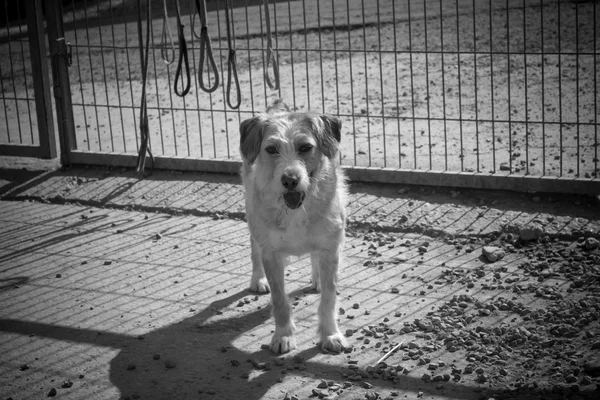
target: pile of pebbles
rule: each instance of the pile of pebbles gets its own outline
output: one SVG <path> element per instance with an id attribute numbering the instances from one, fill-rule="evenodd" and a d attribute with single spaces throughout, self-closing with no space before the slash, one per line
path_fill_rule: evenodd
<path id="1" fill-rule="evenodd" d="M 600 390 L 600 360 L 594 357 L 600 347 L 600 341 L 595 332 L 600 324 L 600 295 L 588 294 L 576 301 L 554 300 L 546 307 L 534 308 L 517 301 L 500 297 L 483 303 L 464 293 L 456 296 L 423 318 L 404 323 L 398 328 L 388 321 L 363 328 L 354 339 L 368 344 L 370 339 L 377 341 L 375 346 L 383 355 L 404 337 L 398 352 L 385 361 L 361 369 L 357 360 L 350 360 L 343 373 L 345 381 L 367 388 L 368 381 L 382 379 L 401 383 L 403 375 L 417 375 L 425 382 L 431 382 L 442 387 L 444 382 L 470 380 L 484 386 L 498 398 L 507 397 L 529 391 L 547 395 L 592 392 Z"/>
<path id="2" fill-rule="evenodd" d="M 494 246 L 485 250 L 496 257 L 490 263 L 501 260 L 507 253 L 520 253 L 525 260 L 509 271 L 507 266 L 484 265 L 475 269 L 445 268 L 438 280 L 461 284 L 472 290 L 476 283 L 490 295 L 459 294 L 422 318 L 397 324 L 387 319 L 375 326 L 368 326 L 357 332 L 348 332 L 364 348 L 370 344 L 382 355 L 404 339 L 397 352 L 384 362 L 362 368 L 352 359 L 344 370 L 345 381 L 365 383 L 370 380 L 383 379 L 401 383 L 401 376 L 411 374 L 442 387 L 445 382 L 470 380 L 485 388 L 488 395 L 498 398 L 508 398 L 529 393 L 533 397 L 595 396 L 600 387 L 600 242 L 592 237 L 582 237 L 570 243 L 543 236 L 528 242 L 511 233 L 480 240 L 462 239 L 446 239 L 460 251 L 470 251 L 478 244 Z M 377 257 L 377 248 L 412 245 L 401 240 L 396 241 L 383 234 L 371 233 L 363 238 L 376 243 L 369 248 L 369 255 Z M 503 290 L 496 295 L 488 291 Z"/>

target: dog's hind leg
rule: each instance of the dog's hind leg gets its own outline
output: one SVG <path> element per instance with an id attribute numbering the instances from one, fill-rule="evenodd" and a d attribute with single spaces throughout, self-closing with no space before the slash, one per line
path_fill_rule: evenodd
<path id="1" fill-rule="evenodd" d="M 269 285 L 266 278 L 262 260 L 261 250 L 260 247 L 253 237 L 251 237 L 251 251 L 252 271 L 252 275 L 250 285 L 250 290 L 254 292 L 263 293 L 268 293 L 270 290 Z"/>
<path id="2" fill-rule="evenodd" d="M 278 353 L 286 353 L 296 348 L 296 343 L 294 335 L 295 330 L 295 326 L 292 319 L 292 309 L 285 292 L 284 271 L 285 266 L 283 257 L 279 254 L 275 252 L 263 251 L 263 264 L 267 279 L 270 286 L 273 308 L 273 313 L 276 325 L 275 333 L 273 335 L 270 347 L 273 352 Z"/>
<path id="3" fill-rule="evenodd" d="M 321 347 L 326 350 L 339 353 L 345 348 L 348 347 L 348 343 L 340 331 L 337 322 L 337 291 L 338 269 L 340 261 L 341 244 L 335 250 L 327 251 L 321 251 L 319 255 L 319 274 L 321 289 L 321 299 L 319 307 L 319 331 Z"/>
<path id="4" fill-rule="evenodd" d="M 310 256 L 311 262 L 311 268 L 312 272 L 311 281 L 311 289 L 317 292 L 320 290 L 319 266 L 319 258 L 318 253 L 314 252 L 312 252 Z"/>

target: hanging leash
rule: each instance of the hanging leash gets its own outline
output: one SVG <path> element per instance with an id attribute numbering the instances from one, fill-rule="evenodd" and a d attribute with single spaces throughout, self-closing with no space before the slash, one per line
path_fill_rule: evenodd
<path id="1" fill-rule="evenodd" d="M 201 21 L 200 46 L 199 66 L 198 70 L 199 80 L 199 85 L 201 89 L 208 93 L 212 93 L 218 88 L 219 82 L 219 76 L 216 64 L 213 55 L 210 36 L 208 33 L 207 24 L 206 4 L 205 0 L 196 0 L 196 7 Z M 212 87 L 206 87 L 204 83 L 203 72 L 205 57 L 208 57 L 208 68 L 207 72 L 210 72 L 211 67 L 214 74 L 214 82 Z M 195 32 L 193 26 L 191 31 Z"/>
<path id="2" fill-rule="evenodd" d="M 278 90 L 280 85 L 279 74 L 279 68 L 277 60 L 277 56 L 273 49 L 272 40 L 270 20 L 269 5 L 269 0 L 264 0 L 264 8 L 266 25 L 267 43 L 266 65 L 265 74 L 265 79 L 269 87 L 273 90 Z M 271 80 L 269 76 L 269 68 L 272 62 L 274 84 Z"/>
<path id="3" fill-rule="evenodd" d="M 228 65 L 228 71 L 227 92 L 226 97 L 227 103 L 231 109 L 239 109 L 241 102 L 241 93 L 239 81 L 236 64 L 236 52 L 232 38 L 230 15 L 230 7 L 229 0 L 225 0 L 225 13 L 227 28 L 227 38 L 229 50 Z M 236 89 L 236 103 L 232 105 L 231 98 L 231 90 L 232 76 L 234 80 Z"/>
<path id="4" fill-rule="evenodd" d="M 188 51 L 184 31 L 184 24 L 182 23 L 179 0 L 175 0 L 177 19 L 178 32 L 179 50 L 179 57 L 174 84 L 174 91 L 179 97 L 183 97 L 189 93 L 191 84 L 191 77 L 190 72 Z M 185 68 L 185 75 L 182 74 L 182 69 Z M 181 82 L 181 92 L 179 89 L 179 82 Z"/>
<path id="5" fill-rule="evenodd" d="M 140 110 L 140 134 L 141 138 L 140 147 L 138 154 L 136 172 L 138 175 L 145 176 L 145 168 L 146 156 L 149 155 L 152 161 L 152 170 L 154 166 L 154 158 L 150 149 L 149 136 L 149 128 L 147 108 L 146 89 L 149 51 L 150 47 L 151 23 L 151 0 L 147 1 L 146 24 L 146 34 L 145 53 L 144 49 L 142 25 L 141 0 L 137 0 L 138 10 L 138 34 L 142 74 L 142 94 Z"/>
<path id="6" fill-rule="evenodd" d="M 166 64 L 169 65 L 173 63 L 175 56 L 175 49 L 172 35 L 170 29 L 168 21 L 168 13 L 166 0 L 163 0 L 163 21 L 161 39 L 161 57 Z M 140 9 L 138 15 L 141 11 Z"/>

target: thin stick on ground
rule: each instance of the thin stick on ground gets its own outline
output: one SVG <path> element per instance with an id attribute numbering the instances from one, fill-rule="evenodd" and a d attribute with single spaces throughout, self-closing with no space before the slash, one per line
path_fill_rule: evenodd
<path id="1" fill-rule="evenodd" d="M 383 356 L 378 360 L 376 364 L 378 364 L 385 360 L 386 359 L 392 354 L 400 348 L 404 342 L 403 340 L 402 342 L 401 342 L 395 346 L 390 350 Z"/>

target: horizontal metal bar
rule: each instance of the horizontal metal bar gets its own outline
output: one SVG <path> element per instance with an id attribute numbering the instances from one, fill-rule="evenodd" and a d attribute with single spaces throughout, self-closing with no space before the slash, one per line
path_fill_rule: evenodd
<path id="1" fill-rule="evenodd" d="M 366 53 L 381 54 L 418 54 L 459 55 L 481 55 L 532 56 L 597 56 L 597 53 L 593 52 L 561 51 L 551 51 L 547 52 L 541 51 L 530 52 L 506 51 L 470 51 L 462 50 L 458 51 L 446 50 L 434 50 L 430 49 L 424 50 L 397 50 L 371 49 L 355 48 L 351 49 L 327 48 L 314 49 L 310 48 L 294 48 L 278 47 L 277 52 L 302 52 L 339 53 L 357 53 L 362 54 Z M 140 51 L 136 46 L 116 46 L 104 45 L 82 44 L 81 45 L 73 44 L 72 48 L 79 48 L 103 50 L 125 50 Z M 239 52 L 252 51 L 264 51 L 264 48 L 241 47 L 237 46 L 235 50 Z M 229 47 L 223 47 L 213 46 L 211 50 L 229 51 Z M 201 47 L 188 46 L 187 51 L 200 51 Z M 154 50 L 159 50 L 162 48 L 158 45 L 149 47 Z M 176 45 L 175 50 L 179 50 Z"/>
<path id="2" fill-rule="evenodd" d="M 146 170 L 149 171 L 152 167 L 163 170 L 173 170 L 201 172 L 214 172 L 231 174 L 235 174 L 239 173 L 241 166 L 241 162 L 232 160 L 202 159 L 172 156 L 154 156 L 155 165 L 148 157 L 146 164 Z M 70 153 L 71 164 L 117 166 L 134 168 L 137 164 L 137 155 L 118 153 L 84 152 L 75 150 Z"/>
<path id="3" fill-rule="evenodd" d="M 538 192 L 584 194 L 600 194 L 600 179 L 596 178 L 592 179 L 558 177 L 544 176 L 540 177 L 528 176 L 518 176 L 510 174 L 503 174 L 497 173 L 493 174 L 445 171 L 406 170 L 385 168 L 365 167 L 350 167 L 345 169 L 350 180 L 358 182 L 371 182 L 397 184 L 411 184 L 432 186 L 507 190 L 521 192 Z"/>
<path id="4" fill-rule="evenodd" d="M 8 101 L 29 101 L 34 102 L 36 98 L 32 97 L 23 97 L 5 96 L 0 96 L 0 99 Z"/>
<path id="5" fill-rule="evenodd" d="M 499 173 L 494 174 L 442 171 L 432 171 L 366 167 L 355 167 L 342 167 L 347 175 L 351 182 L 377 183 L 469 188 L 507 190 L 521 192 L 538 192 L 584 194 L 600 194 L 600 178 L 586 179 L 580 178 L 519 176 Z M 206 160 L 183 157 L 174 157 L 156 156 L 154 168 L 168 170 L 237 174 L 241 167 L 241 162 L 232 160 Z M 128 154 L 98 153 L 74 151 L 70 154 L 73 164 L 119 166 L 132 168 L 136 166 L 137 156 Z"/>
<path id="6" fill-rule="evenodd" d="M 4 144 L 0 144 L 0 156 L 30 157 L 43 157 L 43 149 L 39 146 L 34 146 L 22 145 L 14 144 L 16 145 Z"/>
<path id="7" fill-rule="evenodd" d="M 596 126 L 598 122 L 567 121 L 546 121 L 536 120 L 498 119 L 437 117 L 432 116 L 428 117 L 421 117 L 409 115 L 367 114 L 351 114 L 337 113 L 336 116 L 359 119 L 383 119 L 388 120 L 401 119 L 406 120 L 429 121 L 469 122 L 501 124 L 504 123 L 519 124 L 564 125 Z M 194 112 L 201 111 L 206 112 L 226 114 L 231 113 L 253 115 L 252 111 L 198 108 L 187 108 L 171 106 L 161 107 L 147 105 L 147 110 L 165 110 Z M 133 109 L 137 110 L 139 106 L 104 104 L 99 104 L 73 103 L 73 106 L 122 109 Z"/>

